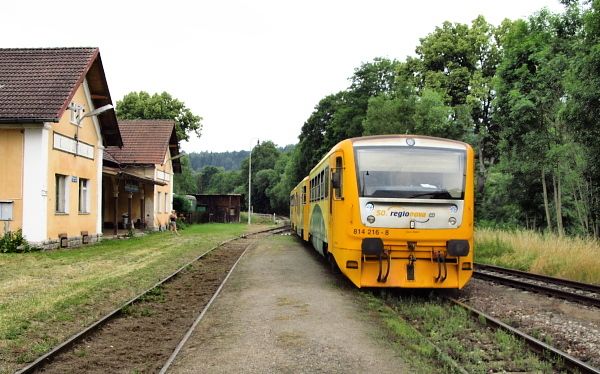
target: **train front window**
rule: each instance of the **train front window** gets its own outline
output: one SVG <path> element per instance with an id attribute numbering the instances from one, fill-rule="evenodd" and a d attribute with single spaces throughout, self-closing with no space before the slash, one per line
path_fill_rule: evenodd
<path id="1" fill-rule="evenodd" d="M 402 198 L 429 199 L 464 199 L 466 151 L 462 150 L 435 148 L 403 147 L 357 147 L 355 150 L 359 193 L 361 197 Z"/>

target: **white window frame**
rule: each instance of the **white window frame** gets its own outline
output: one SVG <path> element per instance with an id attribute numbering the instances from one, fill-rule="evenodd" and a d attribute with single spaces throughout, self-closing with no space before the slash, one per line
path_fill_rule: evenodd
<path id="1" fill-rule="evenodd" d="M 79 213 L 86 214 L 91 213 L 90 204 L 90 197 L 91 193 L 90 189 L 91 185 L 90 180 L 85 178 L 78 178 L 79 182 L 78 184 L 79 186 Z"/>
<path id="2" fill-rule="evenodd" d="M 169 204 L 169 199 L 168 201 L 169 195 L 166 191 L 164 195 L 165 197 L 165 212 L 169 212 L 171 211 Z"/>
<path id="3" fill-rule="evenodd" d="M 68 137 L 58 133 L 54 133 L 53 140 L 53 147 L 58 150 L 72 154 L 76 154 L 89 159 L 94 160 L 94 146 L 80 141 L 78 142 L 73 138 Z"/>
<path id="4" fill-rule="evenodd" d="M 55 174 L 55 200 L 56 198 L 55 207 L 55 213 L 60 214 L 69 214 L 69 189 L 70 185 L 69 180 L 69 176 L 60 174 Z M 62 196 L 60 195 L 62 191 Z M 62 204 L 60 203 L 62 199 Z"/>
<path id="5" fill-rule="evenodd" d="M 0 201 L 0 221 L 12 221 L 13 219 L 14 202 L 12 201 Z"/>
<path id="6" fill-rule="evenodd" d="M 171 174 L 161 170 L 156 170 L 156 177 L 155 179 L 168 182 L 171 180 Z"/>
<path id="7" fill-rule="evenodd" d="M 161 193 L 159 190 L 157 193 L 157 213 L 161 213 L 162 212 L 161 210 L 162 198 Z"/>

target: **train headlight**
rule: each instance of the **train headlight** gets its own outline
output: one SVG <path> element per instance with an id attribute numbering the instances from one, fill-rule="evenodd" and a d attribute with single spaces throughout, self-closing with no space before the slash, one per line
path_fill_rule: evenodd
<path id="1" fill-rule="evenodd" d="M 375 217 L 373 215 L 369 215 L 367 218 L 368 223 L 373 224 L 375 221 Z"/>
<path id="2" fill-rule="evenodd" d="M 455 217 L 450 217 L 448 221 L 450 225 L 456 225 L 457 221 Z"/>
<path id="3" fill-rule="evenodd" d="M 409 146 L 414 146 L 415 144 L 415 139 L 413 138 L 407 138 L 406 140 L 406 144 Z"/>

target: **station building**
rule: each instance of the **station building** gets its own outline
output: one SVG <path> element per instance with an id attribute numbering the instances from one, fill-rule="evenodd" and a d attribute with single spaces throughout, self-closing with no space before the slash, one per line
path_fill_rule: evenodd
<path id="1" fill-rule="evenodd" d="M 170 213 L 172 209 L 174 173 L 181 173 L 180 157 L 175 122 L 171 120 L 131 120 L 120 121 L 118 125 L 123 139 L 123 147 L 113 146 L 106 147 L 104 155 L 103 182 L 103 217 L 105 232 L 117 234 L 119 229 L 162 230 L 168 227 Z"/>
<path id="2" fill-rule="evenodd" d="M 158 230 L 167 226 L 169 213 L 172 208 L 173 186 L 173 174 L 181 171 L 179 151 L 174 121 L 157 120 L 117 121 L 98 48 L 40 48 L 34 49 L 0 49 L 0 234 L 21 229 L 26 240 L 34 245 L 46 248 L 66 247 L 95 242 L 105 233 L 116 234 L 118 229 Z"/>
<path id="3" fill-rule="evenodd" d="M 96 241 L 102 233 L 101 201 L 103 153 L 105 146 L 122 146 L 122 141 L 114 111 L 109 109 L 97 115 L 87 115 L 112 103 L 98 48 L 54 48 L 50 49 L 0 49 L 0 234 L 21 229 L 28 241 L 42 246 Z"/>

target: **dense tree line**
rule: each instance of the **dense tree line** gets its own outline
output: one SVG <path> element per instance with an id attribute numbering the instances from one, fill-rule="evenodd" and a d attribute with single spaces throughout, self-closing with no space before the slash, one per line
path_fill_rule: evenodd
<path id="1" fill-rule="evenodd" d="M 198 171 L 207 166 L 221 167 L 225 170 L 235 170 L 239 168 L 244 159 L 248 158 L 249 151 L 241 150 L 243 151 L 221 152 L 209 152 L 205 151 L 196 153 L 196 152 L 189 153 L 189 157 L 191 165 L 194 170 Z"/>
<path id="2" fill-rule="evenodd" d="M 364 64 L 355 70 L 348 89 L 323 98 L 302 127 L 298 145 L 290 160 L 288 188 L 292 187 L 334 144 L 348 137 L 377 134 L 406 133 L 438 136 L 465 141 L 474 146 L 477 154 L 477 216 L 479 224 L 493 224 L 553 231 L 560 233 L 599 235 L 600 183 L 600 144 L 597 140 L 600 132 L 600 1 L 584 2 L 564 0 L 565 11 L 555 14 L 543 9 L 525 20 L 505 21 L 499 26 L 492 25 L 480 16 L 469 25 L 447 22 L 420 40 L 415 56 L 402 61 L 379 59 Z"/>

